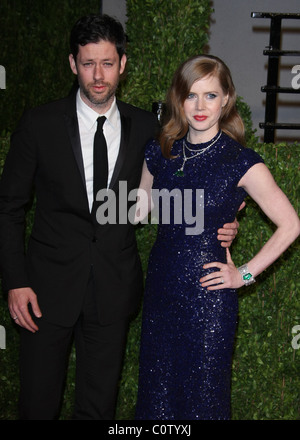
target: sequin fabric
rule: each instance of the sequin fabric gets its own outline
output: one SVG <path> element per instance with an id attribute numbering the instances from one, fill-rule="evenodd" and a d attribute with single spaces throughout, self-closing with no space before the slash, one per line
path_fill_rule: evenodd
<path id="1" fill-rule="evenodd" d="M 194 198 L 193 202 L 204 205 L 204 231 L 199 235 L 186 234 L 187 223 L 174 224 L 172 214 L 170 224 L 159 224 L 157 238 L 150 255 L 144 296 L 140 362 L 139 386 L 136 413 L 136 420 L 225 420 L 230 418 L 230 398 L 231 364 L 238 310 L 237 291 L 229 289 L 210 291 L 201 287 L 199 280 L 203 274 L 208 273 L 202 267 L 205 262 L 226 261 L 226 252 L 217 239 L 217 229 L 227 222 L 233 221 L 237 211 L 247 193 L 241 188 L 237 188 L 237 183 L 250 167 L 262 160 L 256 152 L 241 146 L 223 133 L 216 143 L 202 154 L 186 162 L 183 177 L 176 176 L 176 172 L 183 164 L 182 139 L 174 143 L 172 153 L 177 158 L 165 159 L 162 155 L 158 143 L 154 140 L 149 143 L 146 149 L 146 160 L 148 168 L 154 177 L 153 188 L 170 192 L 174 189 L 204 189 L 202 197 Z M 210 144 L 192 145 L 186 141 L 188 148 L 195 150 L 206 147 Z M 196 155 L 194 151 L 187 150 L 187 156 Z M 176 205 L 174 200 L 170 205 L 170 211 Z"/>

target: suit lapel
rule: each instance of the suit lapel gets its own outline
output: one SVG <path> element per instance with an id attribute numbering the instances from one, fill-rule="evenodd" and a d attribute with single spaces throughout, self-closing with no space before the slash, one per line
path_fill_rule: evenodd
<path id="1" fill-rule="evenodd" d="M 85 186 L 85 177 L 83 160 L 81 148 L 81 144 L 80 140 L 78 124 L 77 119 L 76 117 L 72 118 L 70 118 L 66 115 L 65 114 L 67 128 L 69 133 L 70 138 L 73 151 L 76 161 L 82 180 Z"/>
<path id="2" fill-rule="evenodd" d="M 131 124 L 131 120 L 128 116 L 123 115 L 120 110 L 121 122 L 121 136 L 119 152 L 114 169 L 111 181 L 109 186 L 111 190 L 112 189 L 113 189 L 116 183 L 125 159 L 126 157 L 126 152 L 129 142 L 130 128 Z"/>
<path id="3" fill-rule="evenodd" d="M 79 128 L 76 109 L 76 92 L 70 95 L 69 107 L 64 115 L 66 125 L 68 133 L 71 143 L 74 155 L 82 181 L 85 187 L 86 187 L 84 167 L 82 152 L 80 138 Z"/>

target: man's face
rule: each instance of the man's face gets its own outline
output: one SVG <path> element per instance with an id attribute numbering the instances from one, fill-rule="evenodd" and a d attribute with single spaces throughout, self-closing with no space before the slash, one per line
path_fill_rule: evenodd
<path id="1" fill-rule="evenodd" d="M 104 114 L 110 107 L 115 95 L 116 90 L 118 86 L 120 76 L 124 71 L 126 63 L 126 57 L 124 54 L 120 61 L 115 45 L 107 41 L 101 40 L 97 43 L 90 43 L 83 46 L 79 46 L 79 51 L 75 61 L 72 54 L 69 56 L 70 66 L 74 74 L 78 75 L 78 80 L 80 88 L 81 97 L 85 103 L 99 113 Z"/>

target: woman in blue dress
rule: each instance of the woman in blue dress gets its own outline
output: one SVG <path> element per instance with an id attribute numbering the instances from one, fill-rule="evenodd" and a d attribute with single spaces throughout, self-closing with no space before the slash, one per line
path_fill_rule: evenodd
<path id="1" fill-rule="evenodd" d="M 159 221 L 157 238 L 150 255 L 145 289 L 140 358 L 140 373 L 136 419 L 165 420 L 230 420 L 230 397 L 231 365 L 238 310 L 237 288 L 255 282 L 255 277 L 268 267 L 299 236 L 300 226 L 298 216 L 288 200 L 276 184 L 260 156 L 252 150 L 244 147 L 244 127 L 236 108 L 236 94 L 228 67 L 219 59 L 212 56 L 196 56 L 183 63 L 176 72 L 168 94 L 166 117 L 158 140 L 153 139 L 147 146 L 140 191 L 140 201 L 137 219 L 141 219 L 148 207 L 151 193 Z M 278 228 L 256 256 L 239 268 L 234 265 L 228 249 L 221 246 L 216 232 L 225 222 L 232 222 L 239 207 L 248 193 Z"/>

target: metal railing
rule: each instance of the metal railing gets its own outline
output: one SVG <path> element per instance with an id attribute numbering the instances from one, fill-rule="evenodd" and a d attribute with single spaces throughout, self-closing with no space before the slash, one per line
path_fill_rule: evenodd
<path id="1" fill-rule="evenodd" d="M 285 56 L 292 56 L 300 57 L 300 51 L 290 50 L 281 50 L 281 27 L 283 19 L 300 19 L 300 13 L 286 13 L 252 12 L 251 15 L 252 18 L 266 18 L 271 20 L 270 29 L 269 46 L 263 52 L 264 56 L 268 56 L 268 62 L 267 85 L 262 87 L 261 91 L 266 93 L 265 120 L 264 122 L 259 124 L 260 128 L 264 128 L 264 142 L 270 143 L 274 142 L 275 134 L 275 129 L 281 129 L 300 130 L 300 123 L 282 123 L 276 122 L 277 112 L 277 96 L 279 93 L 298 94 L 300 93 L 300 89 L 287 87 L 281 87 L 278 85 L 279 75 L 279 65 L 280 57 Z"/>

